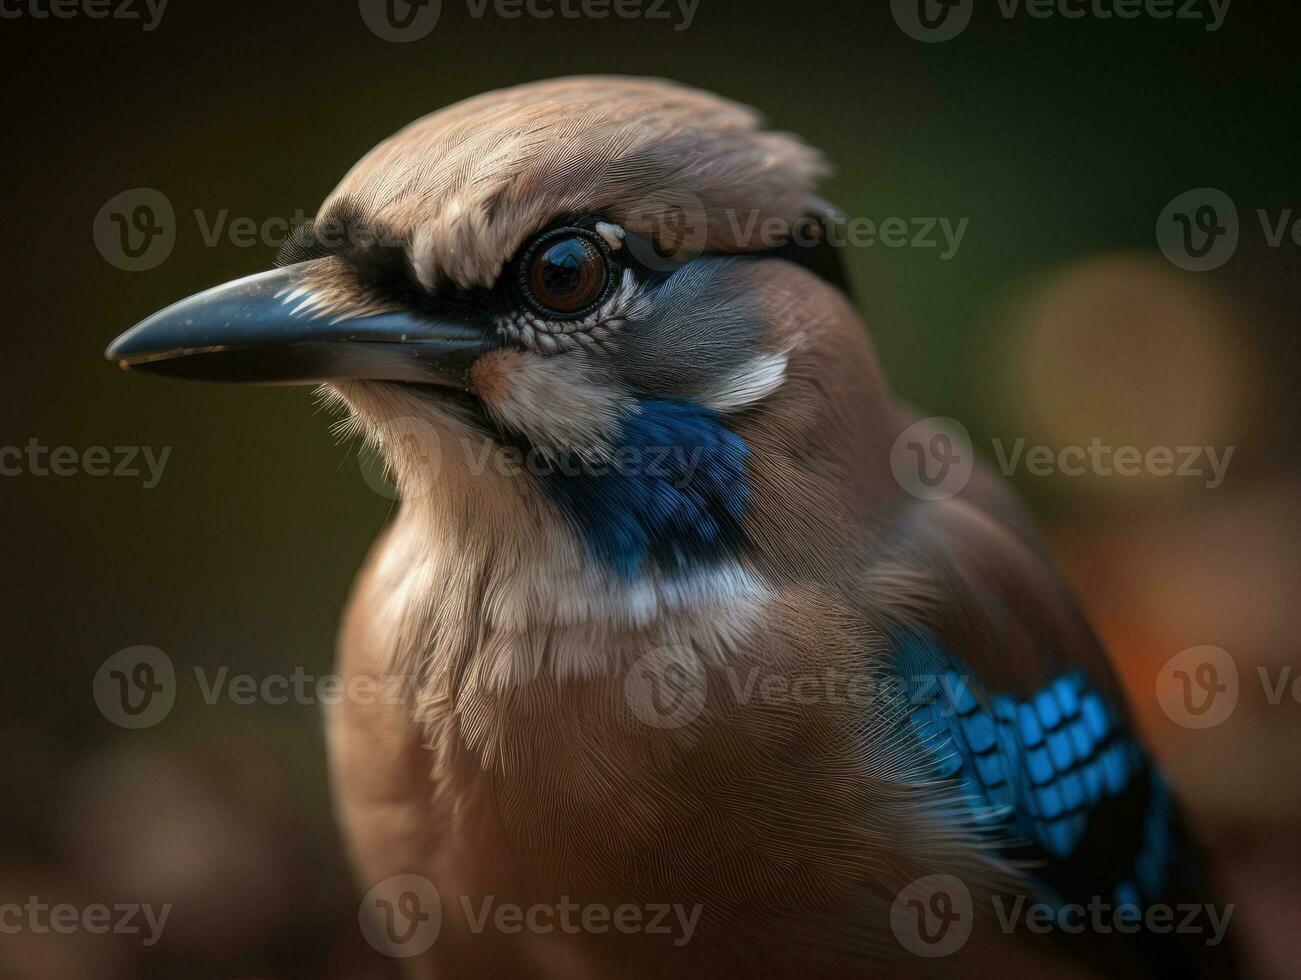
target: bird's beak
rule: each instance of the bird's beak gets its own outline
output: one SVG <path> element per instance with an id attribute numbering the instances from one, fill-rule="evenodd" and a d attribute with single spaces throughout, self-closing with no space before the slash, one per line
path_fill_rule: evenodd
<path id="1" fill-rule="evenodd" d="M 191 379 L 272 384 L 301 384 L 340 379 L 365 379 L 428 383 L 457 388 L 467 387 L 469 370 L 476 357 L 495 346 L 492 325 L 477 322 L 462 308 L 388 312 L 372 316 L 341 318 L 313 312 L 310 296 L 303 293 L 305 275 L 314 263 L 306 262 L 253 275 L 203 291 L 150 316 L 118 338 L 107 348 L 106 356 L 124 368 Z"/>

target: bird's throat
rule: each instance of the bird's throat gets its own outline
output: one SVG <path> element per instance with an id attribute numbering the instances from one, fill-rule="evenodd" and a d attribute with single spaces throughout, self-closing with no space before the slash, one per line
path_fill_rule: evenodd
<path id="1" fill-rule="evenodd" d="M 726 426 L 718 412 L 683 401 L 640 398 L 624 420 L 609 461 L 555 468 L 540 479 L 544 491 L 574 525 L 592 556 L 617 574 L 629 579 L 653 567 L 667 574 L 688 574 L 732 556 L 745 545 L 741 520 L 750 498 L 747 468 L 749 449 L 744 440 Z"/>

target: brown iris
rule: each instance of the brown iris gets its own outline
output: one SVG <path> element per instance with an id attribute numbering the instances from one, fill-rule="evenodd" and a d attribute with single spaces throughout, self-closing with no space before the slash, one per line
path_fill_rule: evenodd
<path id="1" fill-rule="evenodd" d="M 547 236 L 532 249 L 526 261 L 525 278 L 529 298 L 540 312 L 568 317 L 583 313 L 603 296 L 608 284 L 609 271 L 605 253 L 588 234 L 576 231 Z"/>

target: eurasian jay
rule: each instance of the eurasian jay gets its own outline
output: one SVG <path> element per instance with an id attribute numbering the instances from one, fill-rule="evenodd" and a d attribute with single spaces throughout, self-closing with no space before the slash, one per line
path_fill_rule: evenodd
<path id="1" fill-rule="evenodd" d="M 915 419 L 891 397 L 825 231 L 832 212 L 812 194 L 825 163 L 795 136 L 765 131 L 751 109 L 665 81 L 591 77 L 546 81 L 479 96 L 420 119 L 366 154 L 282 252 L 278 268 L 199 293 L 152 316 L 113 342 L 107 357 L 131 369 L 195 379 L 324 385 L 352 429 L 375 441 L 404 499 L 362 571 L 342 624 L 338 668 L 344 680 L 377 679 L 390 696 L 344 698 L 326 724 L 337 809 L 362 889 L 411 926 L 435 921 L 409 963 L 425 976 L 989 975 L 1028 970 L 1051 976 L 1224 970 L 1228 956 L 1198 936 L 1088 925 L 1093 905 L 1134 910 L 1209 900 L 1170 791 L 1135 737 L 1113 669 L 1013 495 L 981 467 L 955 495 L 914 494 L 893 475 L 892 448 Z M 1085 909 L 1084 929 L 1034 929 L 1016 917 L 1027 906 Z M 650 928 L 657 908 L 675 909 L 664 928 Z"/>

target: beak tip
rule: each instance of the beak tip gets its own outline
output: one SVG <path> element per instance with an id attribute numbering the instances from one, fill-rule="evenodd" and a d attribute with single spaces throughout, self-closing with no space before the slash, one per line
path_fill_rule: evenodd
<path id="1" fill-rule="evenodd" d="M 105 359 L 116 364 L 122 370 L 129 370 L 131 366 L 125 349 L 127 345 L 123 343 L 128 337 L 129 332 L 119 336 L 110 343 L 104 351 Z"/>

